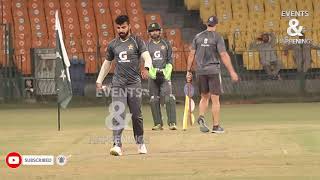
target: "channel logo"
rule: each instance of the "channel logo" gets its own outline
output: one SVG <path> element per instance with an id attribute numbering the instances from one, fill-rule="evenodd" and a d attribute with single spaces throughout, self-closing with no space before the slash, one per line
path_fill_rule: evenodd
<path id="1" fill-rule="evenodd" d="M 16 152 L 13 152 L 9 153 L 6 157 L 6 164 L 9 166 L 7 167 L 14 168 L 18 168 L 22 163 L 22 158 L 20 154 Z"/>
<path id="2" fill-rule="evenodd" d="M 6 163 L 8 167 L 13 168 L 17 168 L 21 165 L 28 166 L 53 166 L 55 163 L 60 166 L 64 166 L 67 162 L 71 155 L 68 156 L 60 155 L 55 158 L 53 155 L 20 155 L 19 153 L 15 152 L 10 152 L 6 157 Z"/>

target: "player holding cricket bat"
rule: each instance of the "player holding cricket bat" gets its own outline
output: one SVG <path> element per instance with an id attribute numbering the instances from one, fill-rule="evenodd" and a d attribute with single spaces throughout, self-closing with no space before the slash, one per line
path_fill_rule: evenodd
<path id="1" fill-rule="evenodd" d="M 188 82 L 192 82 L 192 74 L 191 69 L 194 59 L 196 59 L 196 78 L 198 82 L 201 99 L 199 105 L 199 116 L 197 121 L 200 126 L 200 132 L 208 132 L 210 131 L 205 122 L 204 116 L 208 106 L 209 101 L 211 98 L 212 104 L 213 126 L 212 133 L 223 133 L 224 131 L 220 124 L 220 102 L 219 97 L 223 92 L 221 81 L 220 61 L 222 61 L 226 67 L 233 81 L 238 81 L 238 76 L 233 67 L 229 56 L 226 49 L 223 37 L 215 31 L 218 20 L 216 16 L 211 16 L 208 20 L 206 30 L 196 35 L 194 39 L 192 44 L 192 48 L 189 54 L 187 66 L 187 73 L 186 77 Z"/>
<path id="2" fill-rule="evenodd" d="M 149 80 L 148 80 L 150 95 L 150 104 L 153 118 L 154 122 L 154 126 L 152 130 L 163 130 L 163 124 L 160 105 L 160 95 L 164 97 L 165 102 L 169 128 L 171 130 L 176 130 L 176 104 L 175 97 L 172 93 L 171 78 L 172 68 L 173 70 L 172 61 L 172 48 L 170 44 L 167 40 L 161 38 L 161 26 L 157 23 L 151 23 L 148 27 L 149 37 L 150 35 L 151 40 L 147 43 L 147 47 L 152 59 L 153 67 L 149 71 Z"/>
<path id="3" fill-rule="evenodd" d="M 132 115 L 132 120 L 134 136 L 137 144 L 138 144 L 138 153 L 142 154 L 146 154 L 147 152 L 143 137 L 144 133 L 143 126 L 143 121 L 141 109 L 142 97 L 141 91 L 140 62 L 140 56 L 144 59 L 145 63 L 144 65 L 145 69 L 141 73 L 143 79 L 148 79 L 148 71 L 152 66 L 152 60 L 144 42 L 138 36 L 131 35 L 130 30 L 131 26 L 130 25 L 128 16 L 124 15 L 116 17 L 115 23 L 119 37 L 116 37 L 109 45 L 106 54 L 106 59 L 103 64 L 96 82 L 97 89 L 101 89 L 103 81 L 107 75 L 111 67 L 111 62 L 115 60 L 115 69 L 112 82 L 112 104 L 117 104 L 119 109 L 114 108 L 115 111 L 120 111 L 120 115 L 116 112 L 111 112 L 116 115 L 112 118 L 114 146 L 110 150 L 111 155 L 119 156 L 122 155 L 122 148 L 121 137 L 124 127 L 125 111 L 119 107 L 128 105 L 128 106 Z"/>

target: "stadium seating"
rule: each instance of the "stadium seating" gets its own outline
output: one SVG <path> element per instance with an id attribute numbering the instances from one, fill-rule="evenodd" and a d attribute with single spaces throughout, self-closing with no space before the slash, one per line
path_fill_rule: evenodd
<path id="1" fill-rule="evenodd" d="M 145 40 L 148 40 L 147 25 L 153 22 L 158 22 L 162 27 L 163 23 L 160 14 L 154 13 L 144 14 L 140 0 L 58 0 L 2 0 L 3 6 L 0 7 L 3 18 L 3 23 L 8 23 L 12 24 L 12 28 L 15 53 L 14 62 L 24 75 L 31 75 L 32 71 L 30 53 L 30 48 L 56 48 L 55 18 L 55 12 L 58 11 L 63 30 L 65 45 L 70 59 L 84 60 L 86 65 L 85 72 L 90 74 L 97 73 L 99 67 L 102 63 L 109 43 L 115 36 L 115 30 L 114 21 L 117 16 L 125 14 L 129 16 L 133 33 L 140 36 Z M 174 68 L 180 71 L 186 69 L 185 56 L 182 42 L 181 29 L 170 29 L 168 34 L 163 34 L 168 36 L 173 45 L 176 66 Z M 4 40 L 0 45 L 0 64 L 4 64 Z M 195 8 L 199 9 L 200 5 L 199 1 L 188 1 L 192 7 L 191 9 Z M 0 36 L 4 35 L 4 26 L 1 26 Z"/>
<path id="2" fill-rule="evenodd" d="M 13 26 L 15 30 L 14 36 L 15 36 L 14 46 L 15 50 L 15 56 L 14 60 L 16 65 L 24 74 L 29 75 L 31 74 L 31 66 L 30 51 L 32 39 L 31 40 L 32 35 L 31 32 L 30 21 L 28 17 L 28 5 L 26 0 L 13 0 L 12 3 L 12 7 L 13 19 L 14 23 Z"/>
<path id="3" fill-rule="evenodd" d="M 80 26 L 82 43 L 82 47 L 86 66 L 85 71 L 87 73 L 93 73 L 97 72 L 97 64 L 98 60 L 96 54 L 98 52 L 97 45 L 97 41 L 95 40 L 99 39 L 97 34 L 95 14 L 94 15 L 93 3 L 92 1 L 82 0 L 78 0 L 77 3 L 77 9 L 79 17 Z"/>
<path id="4" fill-rule="evenodd" d="M 130 19 L 131 27 L 132 32 L 145 40 L 149 39 L 148 38 L 145 20 L 145 15 L 143 11 L 142 6 L 140 2 L 140 0 L 126 0 L 126 7 L 128 15 Z"/>
<path id="5" fill-rule="evenodd" d="M 281 11 L 295 11 L 300 10 L 308 11 L 310 17 L 297 17 L 301 25 L 303 25 L 306 38 L 311 39 L 316 43 L 319 43 L 318 35 L 320 26 L 320 5 L 320 0 L 211 0 L 199 0 L 199 6 L 200 16 L 204 23 L 206 22 L 209 12 L 209 8 L 218 17 L 219 23 L 216 30 L 221 33 L 229 42 L 229 48 L 234 50 L 238 53 L 243 54 L 244 62 L 245 67 L 249 70 L 258 70 L 262 67 L 256 64 L 259 63 L 259 56 L 255 53 L 248 51 L 250 43 L 264 32 L 275 32 L 277 40 L 283 40 L 287 35 L 288 24 L 291 17 L 281 17 Z M 296 68 L 291 51 L 287 57 L 279 51 L 278 56 L 282 61 L 283 65 L 283 69 L 294 69 Z M 319 59 L 317 51 L 313 49 L 312 54 L 313 61 L 312 68 L 316 68 L 319 67 L 318 62 L 315 58 Z M 194 6 L 197 2 L 185 0 L 186 6 L 190 8 L 192 3 Z M 277 49 L 279 50 L 283 49 L 282 45 L 277 45 Z"/>
<path id="6" fill-rule="evenodd" d="M 81 45 L 81 34 L 79 20 L 77 9 L 77 5 L 75 0 L 67 0 L 63 1 L 60 1 L 60 6 L 62 16 L 64 31 L 65 41 L 65 45 L 70 59 L 83 59 L 83 51 Z"/>
<path id="7" fill-rule="evenodd" d="M 183 44 L 181 30 L 177 28 L 174 28 L 170 29 L 165 29 L 165 36 L 172 46 L 173 52 L 174 70 L 177 71 L 186 71 L 186 62 Z"/>
<path id="8" fill-rule="evenodd" d="M 146 20 L 146 24 L 147 26 L 152 23 L 156 22 L 157 23 L 161 25 L 159 26 L 163 26 L 163 22 L 161 18 L 160 14 L 154 13 L 150 13 L 152 14 L 146 14 L 145 16 Z"/>
<path id="9" fill-rule="evenodd" d="M 44 0 L 2 0 L 4 5 L 1 11 L 4 23 L 11 23 L 12 25 L 14 52 L 15 57 L 14 60 L 18 68 L 22 71 L 24 75 L 31 75 L 32 71 L 30 53 L 30 48 L 52 48 L 56 47 L 55 22 L 55 11 L 58 10 L 63 29 L 66 48 L 70 58 L 86 61 L 86 73 L 97 73 L 98 68 L 101 64 L 109 42 L 115 37 L 115 30 L 114 21 L 117 16 L 123 14 L 127 14 L 130 19 L 133 33 L 141 36 L 144 40 L 148 40 L 147 29 L 147 25 L 153 22 L 157 22 L 161 25 L 164 25 L 160 15 L 156 13 L 144 13 L 140 0 Z M 312 39 L 319 44 L 320 11 L 316 11 L 320 8 L 320 0 L 201 0 L 185 0 L 186 7 L 190 10 L 199 10 L 201 19 L 206 22 L 209 16 L 216 15 L 219 20 L 218 30 L 229 42 L 229 48 L 234 50 L 239 53 L 248 51 L 250 43 L 264 32 L 275 32 L 278 39 L 284 38 L 288 24 L 289 18 L 281 17 L 281 10 L 308 10 L 309 14 L 314 18 L 298 17 L 299 21 L 305 28 L 306 37 Z M 173 45 L 175 62 L 174 71 L 185 71 L 186 67 L 186 59 L 188 55 L 189 48 L 182 40 L 181 30 L 176 28 L 168 28 L 163 33 Z M 254 64 L 260 60 L 255 60 L 256 54 L 249 53 L 246 55 L 246 68 L 252 70 L 257 70 L 262 67 Z M 281 53 L 279 55 L 284 63 L 284 69 L 291 69 L 296 67 L 290 55 L 285 58 Z M 4 43 L 0 43 L 0 64 L 4 64 Z M 314 60 L 312 66 L 314 68 L 319 67 L 319 62 Z M 317 58 L 317 51 L 312 51 L 312 58 Z M 3 35 L 3 29 L 1 29 L 0 35 Z M 254 63 L 248 62 L 254 59 Z M 279 45 L 279 49 L 283 48 Z"/>
<path id="10" fill-rule="evenodd" d="M 311 50 L 311 54 L 312 58 L 311 68 L 320 68 L 320 50 Z"/>
<path id="11" fill-rule="evenodd" d="M 185 4 L 188 10 L 199 10 L 200 6 L 200 1 L 198 0 L 184 0 L 184 4 Z"/>
<path id="12" fill-rule="evenodd" d="M 13 24 L 13 18 L 11 9 L 12 5 L 11 1 L 7 0 L 6 1 L 2 1 L 3 5 L 4 6 L 0 6 L 0 14 L 2 18 L 3 24 L 4 24 L 8 23 Z M 5 64 L 8 62 L 5 62 L 5 41 L 1 41 L 0 46 L 0 66 Z M 4 26 L 0 26 L 0 37 L 4 38 L 3 37 L 3 36 L 5 32 L 5 28 Z M 12 29 L 13 33 L 14 35 L 14 29 Z"/>
<path id="13" fill-rule="evenodd" d="M 62 21 L 61 16 L 60 5 L 59 1 L 53 0 L 44 0 L 44 7 L 46 20 L 47 24 L 48 36 L 48 47 L 53 48 L 57 47 L 56 46 L 56 42 L 55 23 L 55 13 L 58 9 L 58 13 L 60 20 L 61 23 Z"/>

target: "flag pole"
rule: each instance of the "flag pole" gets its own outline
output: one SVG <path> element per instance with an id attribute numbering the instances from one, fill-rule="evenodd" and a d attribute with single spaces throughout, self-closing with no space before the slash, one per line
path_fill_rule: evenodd
<path id="1" fill-rule="evenodd" d="M 58 101 L 59 91 L 58 93 L 59 89 L 57 87 L 58 87 L 57 80 L 56 82 L 57 97 L 57 122 L 58 130 L 59 132 L 61 127 L 60 125 L 61 119 L 60 104 Z M 54 31 L 56 32 L 56 50 L 58 53 L 60 48 L 59 45 L 59 39 L 58 30 Z"/>
<path id="2" fill-rule="evenodd" d="M 60 116 L 61 118 L 60 113 L 60 103 L 57 103 L 58 107 L 58 118 L 57 119 L 58 123 L 57 121 L 58 125 L 58 130 L 59 132 L 61 128 L 60 123 Z"/>

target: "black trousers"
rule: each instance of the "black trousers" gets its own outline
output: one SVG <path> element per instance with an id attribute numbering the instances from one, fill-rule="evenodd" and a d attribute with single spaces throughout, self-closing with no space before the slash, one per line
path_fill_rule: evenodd
<path id="1" fill-rule="evenodd" d="M 116 86 L 112 87 L 111 96 L 112 94 L 112 102 L 114 105 L 115 115 L 113 119 L 112 118 L 113 124 L 113 137 L 114 145 L 122 146 L 121 138 L 125 123 L 126 113 L 125 109 L 119 109 L 119 107 L 124 108 L 128 105 L 131 115 L 132 123 L 133 127 L 134 137 L 137 144 L 143 144 L 144 140 L 143 135 L 144 135 L 143 124 L 143 120 L 141 108 L 142 100 L 142 92 L 141 83 L 134 84 L 128 85 L 125 87 L 120 87 Z M 119 114 L 120 116 L 122 118 L 119 118 Z"/>

